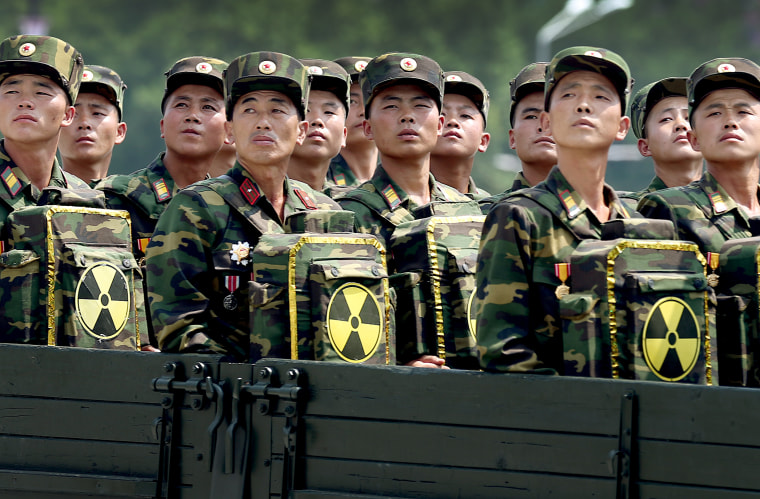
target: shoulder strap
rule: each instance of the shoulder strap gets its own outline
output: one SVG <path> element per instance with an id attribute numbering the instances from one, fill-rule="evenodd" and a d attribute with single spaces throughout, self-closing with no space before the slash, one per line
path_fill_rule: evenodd
<path id="1" fill-rule="evenodd" d="M 369 182 L 364 184 L 341 195 L 339 199 L 349 199 L 361 203 L 379 216 L 385 219 L 395 227 L 401 223 L 416 219 L 406 208 L 401 207 L 391 210 L 379 193 L 368 188 Z"/>
<path id="2" fill-rule="evenodd" d="M 231 207 L 237 211 L 261 234 L 276 233 L 283 233 L 284 229 L 279 224 L 267 217 L 262 216 L 261 208 L 255 203 L 261 195 L 255 184 L 247 178 L 237 190 L 227 189 L 221 189 L 223 182 L 214 181 L 206 183 L 206 186 L 212 189 L 224 199 Z M 236 185 L 238 184 L 227 174 L 222 174 L 219 178 Z"/>

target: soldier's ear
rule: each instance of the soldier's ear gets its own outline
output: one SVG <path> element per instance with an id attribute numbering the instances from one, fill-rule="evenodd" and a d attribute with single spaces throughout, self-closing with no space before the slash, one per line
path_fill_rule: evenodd
<path id="1" fill-rule="evenodd" d="M 637 147 L 640 153 L 643 157 L 650 157 L 653 155 L 652 154 L 648 147 L 648 140 L 646 139 L 638 139 L 637 143 Z"/>
<path id="2" fill-rule="evenodd" d="M 487 149 L 490 142 L 490 134 L 484 131 L 481 135 L 481 139 L 478 147 L 478 151 L 481 152 L 486 152 Z"/>
<path id="3" fill-rule="evenodd" d="M 308 131 L 309 125 L 307 121 L 300 121 L 298 124 L 298 128 L 297 145 L 301 145 L 305 139 Z"/>
<path id="4" fill-rule="evenodd" d="M 73 122 L 76 112 L 76 110 L 74 106 L 69 106 L 66 110 L 63 119 L 60 126 L 65 127 L 70 126 Z"/>
<path id="5" fill-rule="evenodd" d="M 444 128 L 445 118 L 442 116 L 444 115 L 439 115 L 439 119 L 437 135 L 440 136 L 441 136 Z"/>
<path id="6" fill-rule="evenodd" d="M 620 141 L 624 140 L 630 128 L 630 118 L 627 116 L 622 116 L 620 122 L 618 132 L 616 136 L 616 141 Z"/>
<path id="7" fill-rule="evenodd" d="M 127 124 L 124 122 L 120 122 L 118 125 L 117 130 L 117 134 L 115 138 L 115 144 L 120 144 L 125 140 L 127 131 Z"/>
<path id="8" fill-rule="evenodd" d="M 230 121 L 226 121 L 224 126 L 225 130 L 226 137 L 225 138 L 225 143 L 228 144 L 234 144 L 235 140 L 234 134 L 233 131 L 232 122 Z"/>
<path id="9" fill-rule="evenodd" d="M 375 139 L 374 138 L 371 125 L 369 121 L 366 118 L 363 122 L 363 128 L 365 136 L 371 140 Z"/>
<path id="10" fill-rule="evenodd" d="M 160 136 L 162 139 L 165 138 L 164 127 L 164 121 L 162 118 L 160 121 Z"/>
<path id="11" fill-rule="evenodd" d="M 508 131 L 509 137 L 509 145 L 512 150 L 516 150 L 516 140 L 514 135 L 514 131 L 515 130 L 511 129 Z"/>

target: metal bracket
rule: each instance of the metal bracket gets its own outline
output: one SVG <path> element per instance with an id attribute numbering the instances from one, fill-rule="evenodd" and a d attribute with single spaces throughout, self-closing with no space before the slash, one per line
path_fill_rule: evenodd
<path id="1" fill-rule="evenodd" d="M 624 393 L 621 400 L 618 449 L 610 451 L 608 458 L 608 463 L 611 474 L 616 475 L 617 481 L 617 499 L 627 499 L 632 497 L 633 479 L 635 469 L 634 462 L 635 425 L 636 393 L 632 389 Z"/>

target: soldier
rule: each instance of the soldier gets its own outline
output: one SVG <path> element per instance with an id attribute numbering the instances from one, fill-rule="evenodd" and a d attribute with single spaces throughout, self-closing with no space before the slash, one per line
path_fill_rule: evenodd
<path id="1" fill-rule="evenodd" d="M 0 143 L 0 179 L 3 185 L 0 189 L 0 252 L 8 236 L 4 228 L 9 213 L 23 206 L 36 205 L 42 188 L 50 186 L 69 188 L 89 188 L 79 179 L 62 171 L 56 158 L 56 153 L 61 130 L 72 124 L 75 114 L 74 104 L 77 98 L 84 64 L 81 55 L 74 47 L 59 39 L 46 36 L 18 35 L 3 40 L 0 44 L 0 132 L 4 138 Z"/>
<path id="2" fill-rule="evenodd" d="M 305 104 L 308 100 L 308 76 L 305 67 L 296 59 L 284 54 L 269 52 L 255 52 L 236 58 L 224 74 L 227 132 L 236 144 L 237 162 L 227 175 L 199 182 L 177 193 L 160 219 L 147 250 L 147 273 L 152 319 L 162 351 L 217 352 L 240 362 L 266 356 L 267 345 L 250 344 L 249 333 L 248 280 L 252 270 L 249 254 L 262 233 L 281 232 L 284 219 L 295 212 L 321 208 L 340 209 L 333 201 L 302 183 L 286 178 L 287 164 L 295 146 L 306 137 Z"/>
<path id="3" fill-rule="evenodd" d="M 751 236 L 750 218 L 760 215 L 760 203 L 758 199 L 758 181 L 760 171 L 760 67 L 752 61 L 741 58 L 721 58 L 709 61 L 696 68 L 687 81 L 689 108 L 689 119 L 692 129 L 687 132 L 691 146 L 703 155 L 706 165 L 706 171 L 699 181 L 689 185 L 650 193 L 643 196 L 638 206 L 638 211 L 646 217 L 672 220 L 680 238 L 697 243 L 703 253 L 718 253 L 726 240 Z"/>
<path id="4" fill-rule="evenodd" d="M 419 208 L 435 203 L 442 203 L 454 201 L 466 203 L 463 208 L 466 214 L 479 214 L 476 204 L 455 189 L 435 181 L 429 170 L 430 155 L 443 128 L 443 119 L 440 115 L 443 93 L 443 73 L 436 62 L 426 57 L 414 54 L 391 53 L 377 57 L 369 62 L 360 77 L 364 99 L 365 113 L 364 131 L 377 145 L 382 162 L 370 180 L 337 198 L 343 208 L 355 212 L 357 232 L 374 234 L 389 249 L 391 236 L 397 224 L 424 216 Z M 444 360 L 432 355 L 425 355 L 417 359 L 406 359 L 400 354 L 400 362 L 419 367 L 441 367 Z M 399 324 L 399 332 L 405 326 Z M 394 267 L 391 259 L 389 267 Z"/>
<path id="5" fill-rule="evenodd" d="M 609 151 L 613 142 L 624 139 L 630 125 L 625 109 L 632 82 L 627 64 L 619 55 L 605 49 L 588 47 L 571 47 L 556 54 L 547 68 L 544 105 L 540 118 L 541 128 L 551 134 L 556 144 L 557 164 L 545 181 L 532 188 L 517 191 L 494 206 L 488 214 L 483 229 L 477 272 L 477 293 L 473 305 L 477 319 L 477 340 L 481 366 L 487 371 L 563 373 L 563 349 L 558 306 L 560 293 L 570 255 L 582 239 L 600 239 L 602 222 L 618 218 L 627 218 L 628 214 L 613 190 L 604 181 Z"/>
<path id="6" fill-rule="evenodd" d="M 290 159 L 288 170 L 289 177 L 306 183 L 316 190 L 324 190 L 327 172 L 332 159 L 339 153 L 346 140 L 346 117 L 349 111 L 349 90 L 351 82 L 350 77 L 342 67 L 335 62 L 318 59 L 302 59 L 301 62 L 307 67 L 311 80 L 306 118 L 309 128 L 303 143 L 296 146 Z"/>
<path id="7" fill-rule="evenodd" d="M 359 83 L 359 75 L 371 58 L 365 57 L 343 57 L 333 61 L 342 66 L 351 77 L 350 98 L 350 104 L 346 122 L 347 133 L 345 146 L 338 155 L 333 158 L 327 174 L 327 181 L 339 186 L 356 186 L 371 178 L 377 165 L 378 153 L 375 143 L 364 134 L 364 107 L 361 87 Z"/>
<path id="8" fill-rule="evenodd" d="M 544 110 L 544 96 L 545 74 L 547 62 L 536 62 L 525 66 L 510 82 L 510 96 L 511 94 L 509 140 L 510 148 L 514 150 L 521 162 L 522 171 L 517 173 L 511 186 L 503 192 L 480 200 L 479 203 L 484 214 L 496 203 L 512 192 L 523 188 L 532 187 L 546 178 L 557 160 L 555 143 L 548 131 L 541 126 L 540 115 Z"/>
<path id="9" fill-rule="evenodd" d="M 638 138 L 637 146 L 642 156 L 653 158 L 655 177 L 646 188 L 638 192 L 624 194 L 620 196 L 638 201 L 644 194 L 667 188 L 686 185 L 702 177 L 703 165 L 701 153 L 693 149 L 688 139 L 688 132 L 691 128 L 689 122 L 688 104 L 686 94 L 686 78 L 665 78 L 644 87 L 633 97 L 630 112 L 633 133 Z"/>
<path id="10" fill-rule="evenodd" d="M 127 87 L 116 72 L 105 66 L 87 65 L 84 69 L 79 93 L 75 105 L 76 112 L 73 124 L 63 129 L 59 143 L 59 148 L 63 169 L 88 183 L 106 177 L 111 160 L 114 146 L 123 142 L 126 136 L 127 125 L 123 120 L 123 99 Z"/>
<path id="11" fill-rule="evenodd" d="M 490 98 L 489 93 L 480 80 L 465 72 L 453 71 L 444 73 L 445 85 L 442 109 L 444 120 L 444 130 L 431 154 L 430 170 L 439 182 L 455 188 L 472 199 L 478 200 L 486 197 L 490 194 L 477 187 L 470 175 L 472 170 L 476 154 L 487 150 L 491 135 L 485 132 Z"/>

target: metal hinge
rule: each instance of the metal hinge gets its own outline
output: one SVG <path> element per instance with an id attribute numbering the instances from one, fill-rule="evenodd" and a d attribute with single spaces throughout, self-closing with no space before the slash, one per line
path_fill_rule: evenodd
<path id="1" fill-rule="evenodd" d="M 634 460 L 635 428 L 636 393 L 632 389 L 624 393 L 621 401 L 618 449 L 610 451 L 608 458 L 608 463 L 611 474 L 616 475 L 617 481 L 617 499 L 627 499 L 633 496 L 635 464 Z"/>

